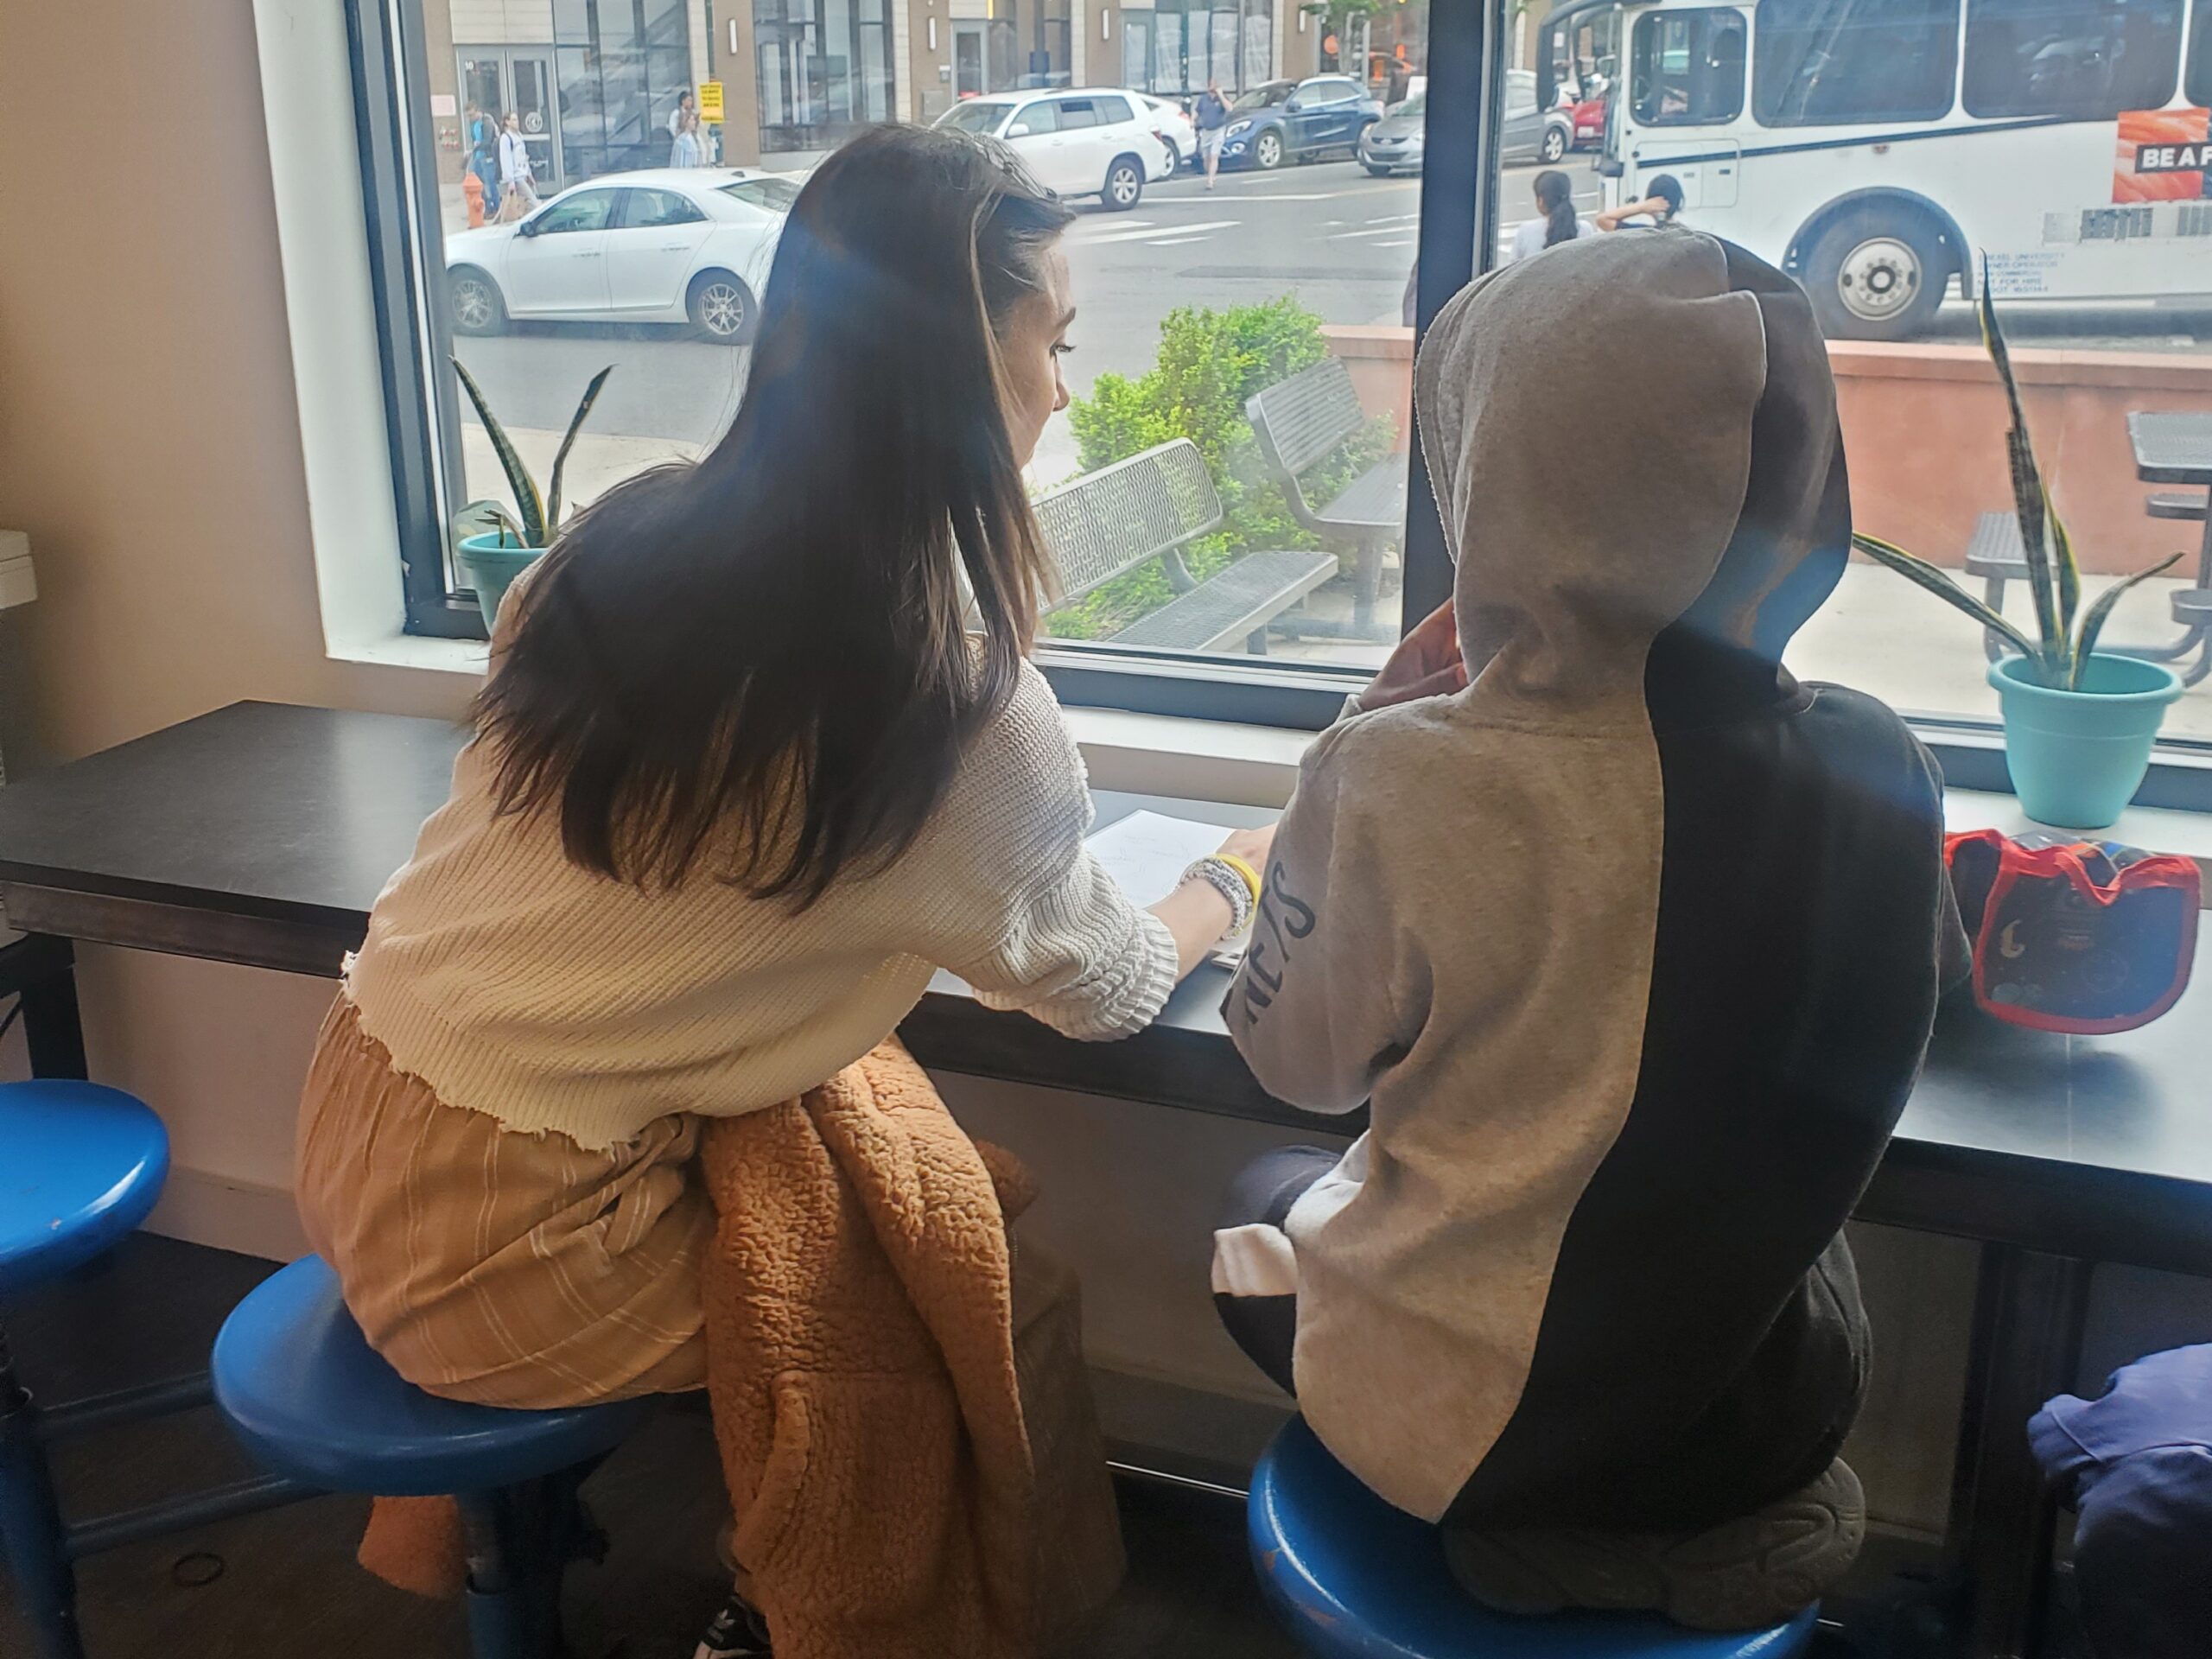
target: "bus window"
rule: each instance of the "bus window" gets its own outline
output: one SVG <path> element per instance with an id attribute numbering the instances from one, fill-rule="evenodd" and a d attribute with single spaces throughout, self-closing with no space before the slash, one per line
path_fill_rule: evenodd
<path id="1" fill-rule="evenodd" d="M 1967 10 L 1965 105 L 1976 117 L 2055 116 L 2078 120 L 2109 120 L 2125 111 L 2160 109 L 2175 93 L 2183 29 L 2183 0 L 1969 0 Z"/>
<path id="2" fill-rule="evenodd" d="M 1743 112 L 1746 29 L 1742 14 L 1732 9 L 1703 9 L 1648 14 L 1635 24 L 1631 104 L 1638 122 L 1645 125 L 1703 125 L 1731 122 Z"/>
<path id="3" fill-rule="evenodd" d="M 2212 0 L 2197 0 L 2191 41 L 2185 77 L 2185 98 L 2192 106 L 2212 107 Z"/>
<path id="4" fill-rule="evenodd" d="M 1754 50 L 1752 104 L 1755 118 L 1764 126 L 1791 126 L 1936 120 L 1951 111 L 1958 56 L 1959 0 L 1763 0 Z"/>

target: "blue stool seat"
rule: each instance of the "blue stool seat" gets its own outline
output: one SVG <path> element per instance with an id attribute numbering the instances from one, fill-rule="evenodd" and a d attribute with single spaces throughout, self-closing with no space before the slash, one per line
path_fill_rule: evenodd
<path id="1" fill-rule="evenodd" d="M 328 1490 L 397 1497 L 483 1491 L 522 1483 L 586 1461 L 614 1447 L 651 1408 L 650 1399 L 557 1410 L 513 1410 L 445 1401 L 411 1386 L 369 1347 L 342 1300 L 335 1274 L 320 1257 L 308 1256 L 280 1269 L 233 1309 L 214 1343 L 211 1365 L 216 1404 L 248 1450 L 270 1471 Z"/>
<path id="2" fill-rule="evenodd" d="M 1248 1535 L 1263 1591 L 1302 1647 L 1317 1659 L 1788 1659 L 1804 1651 L 1817 1619 L 1812 1608 L 1784 1625 L 1758 1632 L 1719 1634 L 1684 1630 L 1656 1615 L 1577 1612 L 1527 1618 L 1493 1612 L 1471 1599 L 1450 1574 L 1438 1530 L 1384 1503 L 1331 1457 L 1301 1420 L 1294 1420 L 1278 1436 L 1255 1468 L 1248 1508 Z"/>
<path id="3" fill-rule="evenodd" d="M 168 1138 L 160 1119 L 145 1104 L 123 1091 L 81 1081 L 45 1079 L 0 1084 L 0 1294 L 47 1281 L 99 1255 L 137 1228 L 160 1197 L 168 1165 Z"/>

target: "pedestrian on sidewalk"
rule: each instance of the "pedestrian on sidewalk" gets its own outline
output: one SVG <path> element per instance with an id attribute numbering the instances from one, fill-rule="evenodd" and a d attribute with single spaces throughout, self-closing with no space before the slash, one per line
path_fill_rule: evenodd
<path id="1" fill-rule="evenodd" d="M 1229 116 L 1229 106 L 1220 92 L 1217 79 L 1210 78 L 1205 89 L 1198 100 L 1193 116 L 1209 192 L 1214 188 L 1224 133 Z"/>
<path id="2" fill-rule="evenodd" d="M 468 151 L 467 170 L 478 179 L 482 188 L 484 214 L 487 219 L 497 214 L 499 194 L 496 154 L 498 126 L 480 107 L 471 105 L 466 113 L 464 129 Z"/>
<path id="3" fill-rule="evenodd" d="M 666 127 L 671 141 L 671 166 L 693 165 L 677 159 L 677 152 L 687 126 L 696 130 L 697 120 L 695 97 L 692 91 L 687 90 L 681 93 L 677 105 L 668 118 Z"/>
<path id="4" fill-rule="evenodd" d="M 1523 221 L 1516 227 L 1507 263 L 1517 263 L 1557 245 L 1599 233 L 1592 219 L 1578 214 L 1573 207 L 1572 181 L 1565 172 L 1549 169 L 1537 174 L 1533 185 L 1535 198 L 1543 217 Z"/>
<path id="5" fill-rule="evenodd" d="M 498 146 L 498 162 L 501 196 L 496 221 L 504 224 L 519 221 L 539 206 L 534 185 L 532 162 L 516 114 L 511 111 L 505 116 Z"/>
<path id="6" fill-rule="evenodd" d="M 672 143 L 671 166 L 680 168 L 698 167 L 705 163 L 704 146 L 698 118 L 696 111 L 681 111 Z"/>
<path id="7" fill-rule="evenodd" d="M 1636 219 L 1649 219 L 1651 227 L 1662 227 L 1677 224 L 1685 200 L 1681 184 L 1672 175 L 1662 174 L 1650 180 L 1645 197 L 1598 213 L 1593 220 L 1599 231 L 1611 232 L 1624 228 L 1648 228 L 1628 222 Z"/>

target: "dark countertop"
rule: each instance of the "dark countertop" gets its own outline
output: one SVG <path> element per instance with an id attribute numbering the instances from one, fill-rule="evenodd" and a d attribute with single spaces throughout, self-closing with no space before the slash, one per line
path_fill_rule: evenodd
<path id="1" fill-rule="evenodd" d="M 328 976 L 363 936 L 368 910 L 387 877 L 407 858 L 420 821 L 443 802 L 462 729 L 432 720 L 244 702 L 0 790 L 0 897 L 16 928 Z M 2201 975 L 2177 1009 L 2145 1030 L 2109 1038 L 2070 1038 L 2012 1029 L 1970 1017 L 1941 1030 L 1890 1154 L 1859 1211 L 1864 1218 L 2082 1256 L 2212 1274 L 2212 983 Z M 1021 1015 L 988 1012 L 942 975 L 901 1029 L 916 1056 L 938 1067 L 1343 1135 L 1358 1122 L 1309 1116 L 1267 1096 L 1235 1053 L 1218 1012 L 1227 973 L 1208 965 L 1182 987 L 1155 1027 L 1122 1044 L 1077 1045 Z M 1265 811 L 1100 792 L 1102 823 L 1145 805 L 1238 823 L 1265 822 Z"/>

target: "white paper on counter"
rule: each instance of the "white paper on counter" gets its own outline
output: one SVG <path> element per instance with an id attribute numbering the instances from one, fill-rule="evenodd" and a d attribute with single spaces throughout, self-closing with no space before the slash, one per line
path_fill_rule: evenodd
<path id="1" fill-rule="evenodd" d="M 1141 810 L 1091 835 L 1086 844 L 1135 905 L 1141 908 L 1155 904 L 1174 890 L 1185 869 L 1194 861 L 1217 850 L 1236 826 L 1187 819 Z M 1223 941 L 1212 954 L 1215 960 L 1232 966 L 1241 956 L 1246 934 Z"/>

